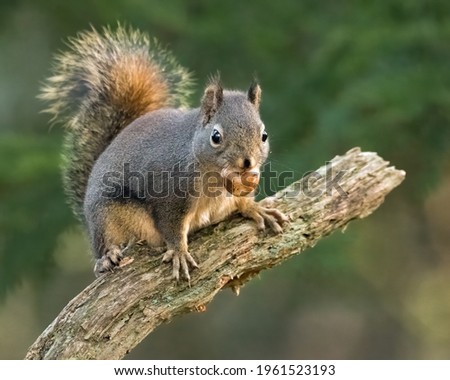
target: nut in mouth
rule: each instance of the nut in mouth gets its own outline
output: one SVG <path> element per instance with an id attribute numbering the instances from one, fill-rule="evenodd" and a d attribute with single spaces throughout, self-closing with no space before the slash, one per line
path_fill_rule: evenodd
<path id="1" fill-rule="evenodd" d="M 233 171 L 227 171 L 222 173 L 222 177 L 224 181 L 224 186 L 228 192 L 234 196 L 246 196 L 253 192 L 259 184 L 260 176 L 260 172 L 258 168 L 241 172 Z"/>

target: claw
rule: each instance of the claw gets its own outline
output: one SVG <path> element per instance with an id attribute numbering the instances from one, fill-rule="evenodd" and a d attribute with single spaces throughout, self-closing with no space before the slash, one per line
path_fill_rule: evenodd
<path id="1" fill-rule="evenodd" d="M 282 228 L 275 218 L 273 216 L 266 214 L 264 219 L 265 219 L 266 222 L 272 230 L 273 231 L 277 234 L 281 233 L 282 232 Z"/>
<path id="2" fill-rule="evenodd" d="M 243 212 L 244 216 L 253 219 L 256 223 L 259 230 L 265 230 L 266 226 L 270 227 L 276 234 L 282 233 L 282 225 L 290 219 L 280 211 L 274 208 L 268 207 L 264 207 L 258 204 L 254 203 L 251 207 L 246 208 Z"/>
<path id="3" fill-rule="evenodd" d="M 180 261 L 180 256 L 178 255 L 173 255 L 172 262 L 173 268 L 172 272 L 172 276 L 178 283 L 179 279 Z"/>
<path id="4" fill-rule="evenodd" d="M 140 247 L 142 246 L 146 246 L 147 245 L 147 241 L 142 239 L 137 241 L 136 240 L 135 245 Z"/>
<path id="5" fill-rule="evenodd" d="M 190 286 L 190 281 L 189 264 L 193 268 L 198 268 L 197 264 L 189 252 L 181 252 L 174 250 L 168 250 L 164 255 L 162 261 L 164 262 L 168 262 L 172 261 L 172 277 L 178 282 L 180 278 L 180 268 L 183 277 L 188 281 Z"/>
<path id="6" fill-rule="evenodd" d="M 162 259 L 162 262 L 168 262 L 172 261 L 175 251 L 173 250 L 170 250 L 166 251 Z"/>
<path id="7" fill-rule="evenodd" d="M 266 213 L 267 213 L 275 217 L 279 223 L 283 224 L 281 223 L 287 222 L 289 221 L 289 217 L 284 214 L 277 209 L 273 208 L 267 208 L 265 209 Z"/>
<path id="8" fill-rule="evenodd" d="M 185 255 L 186 259 L 193 268 L 198 268 L 198 265 L 189 252 L 186 252 Z"/>
<path id="9" fill-rule="evenodd" d="M 181 268 L 183 273 L 184 278 L 188 280 L 190 283 L 190 278 L 188 265 L 186 259 L 184 255 L 182 256 L 181 257 L 181 261 L 180 259 L 181 264 Z"/>

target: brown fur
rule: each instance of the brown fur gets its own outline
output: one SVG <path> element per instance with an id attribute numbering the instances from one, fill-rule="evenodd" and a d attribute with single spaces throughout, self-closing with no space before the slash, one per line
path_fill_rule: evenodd
<path id="1" fill-rule="evenodd" d="M 153 220 L 148 212 L 141 207 L 131 205 L 131 204 L 116 204 L 108 205 L 104 213 L 105 217 L 105 223 L 104 242 L 106 247 L 114 245 L 121 245 L 132 241 L 145 240 L 150 246 L 163 246 L 163 240 L 156 228 Z"/>
<path id="2" fill-rule="evenodd" d="M 130 115 L 142 115 L 148 112 L 169 106 L 168 105 L 169 95 L 167 84 L 161 73 L 161 69 L 157 66 L 148 62 L 147 60 L 140 56 L 123 56 L 111 67 L 111 78 L 115 78 L 111 86 L 111 97 L 112 103 L 125 112 Z"/>

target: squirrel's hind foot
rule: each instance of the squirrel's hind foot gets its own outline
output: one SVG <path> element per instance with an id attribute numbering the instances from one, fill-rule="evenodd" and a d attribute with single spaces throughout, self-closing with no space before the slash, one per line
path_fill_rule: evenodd
<path id="1" fill-rule="evenodd" d="M 190 276 L 188 263 L 193 268 L 198 268 L 198 265 L 189 252 L 182 252 L 175 250 L 167 250 L 163 257 L 162 262 L 168 262 L 172 261 L 173 268 L 172 271 L 172 276 L 178 283 L 180 276 L 180 269 L 183 276 L 190 284 Z"/>
<path id="2" fill-rule="evenodd" d="M 95 264 L 94 271 L 96 278 L 103 274 L 107 272 L 113 271 L 113 269 L 119 266 L 121 262 L 124 257 L 124 253 L 128 247 L 122 248 L 116 245 L 112 245 L 109 249 L 101 258 L 97 259 Z"/>

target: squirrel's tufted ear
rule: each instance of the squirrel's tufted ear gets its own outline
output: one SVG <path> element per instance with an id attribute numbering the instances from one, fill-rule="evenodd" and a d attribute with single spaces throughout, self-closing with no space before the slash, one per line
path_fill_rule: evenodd
<path id="1" fill-rule="evenodd" d="M 248 91 L 248 99 L 255 107 L 258 111 L 260 103 L 261 99 L 261 89 L 257 81 L 255 80 L 254 80 L 251 85 Z"/>
<path id="2" fill-rule="evenodd" d="M 202 101 L 202 107 L 201 105 L 203 116 L 203 125 L 207 124 L 215 114 L 221 105 L 223 101 L 223 89 L 220 83 L 220 79 L 217 75 L 216 77 L 212 78 L 209 83 L 205 90 L 204 95 Z"/>

